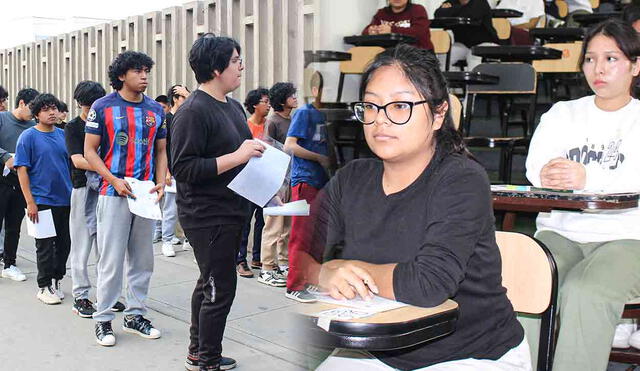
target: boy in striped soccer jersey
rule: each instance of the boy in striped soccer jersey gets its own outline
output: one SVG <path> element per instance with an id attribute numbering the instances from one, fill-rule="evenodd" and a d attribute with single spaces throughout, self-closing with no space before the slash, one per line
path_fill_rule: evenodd
<path id="1" fill-rule="evenodd" d="M 133 214 L 129 211 L 127 197 L 133 197 L 130 186 L 123 177 L 131 177 L 141 180 L 156 180 L 156 185 L 152 190 L 161 199 L 164 193 L 164 181 L 167 169 L 165 116 L 160 104 L 143 94 L 148 84 L 147 77 L 154 63 L 151 58 L 140 52 L 127 51 L 118 55 L 111 64 L 108 71 L 111 85 L 116 91 L 94 102 L 88 115 L 85 130 L 85 157 L 89 163 L 102 177 L 97 208 L 97 244 L 99 255 L 97 285 L 97 308 L 93 316 L 96 321 L 96 341 L 103 346 L 115 345 L 115 338 L 111 325 L 114 315 L 111 309 L 118 299 L 122 288 L 123 269 L 126 269 L 128 287 L 123 330 L 148 338 L 159 338 L 161 334 L 143 315 L 147 313 L 144 301 L 148 292 L 150 278 L 153 271 L 153 255 L 152 236 L 154 221 Z M 127 257 L 126 268 L 124 263 L 125 253 Z"/>

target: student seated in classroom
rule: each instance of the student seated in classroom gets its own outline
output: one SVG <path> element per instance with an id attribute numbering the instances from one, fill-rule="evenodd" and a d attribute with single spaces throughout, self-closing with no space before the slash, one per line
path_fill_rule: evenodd
<path id="1" fill-rule="evenodd" d="M 452 66 L 462 60 L 466 61 L 468 70 L 472 70 L 474 67 L 482 62 L 482 58 L 471 54 L 471 48 L 474 46 L 494 45 L 498 43 L 498 38 L 495 30 L 492 25 L 491 10 L 486 0 L 447 0 L 435 12 L 435 17 L 463 17 L 478 21 L 480 25 L 454 27 L 452 31 L 454 35 L 454 44 L 452 45 L 450 58 Z"/>
<path id="2" fill-rule="evenodd" d="M 514 18 L 508 18 L 512 26 L 511 31 L 511 45 L 532 45 L 533 41 L 529 35 L 529 30 L 538 26 L 538 25 L 545 16 L 545 8 L 543 0 L 501 0 L 496 7 L 498 9 L 511 9 L 519 11 L 523 13 L 522 17 Z"/>
<path id="3" fill-rule="evenodd" d="M 532 139 L 526 164 L 526 176 L 534 186 L 579 191 L 585 190 L 610 193 L 640 190 L 640 101 L 632 96 L 631 89 L 640 71 L 640 41 L 632 27 L 616 19 L 610 19 L 591 28 L 584 39 L 581 66 L 589 86 L 594 94 L 580 99 L 556 103 L 541 119 Z M 635 328 L 633 324 L 619 323 L 626 302 L 640 295 L 640 207 L 626 210 L 594 212 L 556 211 L 538 214 L 536 236 L 549 248 L 557 264 L 559 284 L 559 330 L 553 366 L 554 371 L 588 370 L 599 371 L 606 370 L 611 347 L 629 347 L 631 335 Z M 538 325 L 533 319 L 523 319 L 527 334 L 533 336 Z M 634 342 L 640 345 L 640 334 L 636 334 Z"/>
<path id="4" fill-rule="evenodd" d="M 400 45 L 378 55 L 364 73 L 361 85 L 361 102 L 353 103 L 354 115 L 363 124 L 366 142 L 378 158 L 354 160 L 341 169 L 328 183 L 320 202 L 317 229 L 326 226 L 324 246 L 336 251 L 333 258 L 320 266 L 319 285 L 335 299 L 369 298 L 374 294 L 416 306 L 434 307 L 453 297 L 459 305 L 459 317 L 454 332 L 437 340 L 398 350 L 372 351 L 337 349 L 319 366 L 318 370 L 375 370 L 414 369 L 434 371 L 453 370 L 532 370 L 529 347 L 502 283 L 500 254 L 495 238 L 494 220 L 489 182 L 485 170 L 472 158 L 454 125 L 450 113 L 446 81 L 433 54 L 407 45 Z"/>
<path id="5" fill-rule="evenodd" d="M 372 19 L 369 25 L 365 27 L 362 33 L 364 35 L 371 35 L 395 33 L 403 34 L 415 37 L 417 41 L 415 45 L 416 47 L 433 50 L 433 46 L 431 42 L 429 25 L 430 23 L 426 9 L 421 5 L 412 3 L 411 0 L 389 0 L 387 6 L 378 10 Z"/>

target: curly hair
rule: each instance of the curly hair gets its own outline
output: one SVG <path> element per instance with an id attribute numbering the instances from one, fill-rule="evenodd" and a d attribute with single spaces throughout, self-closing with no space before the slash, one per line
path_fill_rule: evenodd
<path id="1" fill-rule="evenodd" d="M 256 88 L 258 89 L 252 90 L 248 93 L 244 102 L 244 105 L 247 111 L 252 114 L 255 112 L 255 106 L 259 104 L 263 96 L 269 96 L 269 90 L 262 88 Z"/>
<path id="2" fill-rule="evenodd" d="M 77 84 L 74 90 L 73 97 L 79 105 L 84 106 L 90 106 L 98 99 L 106 95 L 106 91 L 105 90 L 100 83 L 88 80 L 86 80 Z"/>
<path id="3" fill-rule="evenodd" d="M 29 103 L 29 107 L 31 111 L 33 116 L 36 117 L 42 110 L 47 108 L 54 107 L 61 111 L 61 102 L 53 95 L 49 93 L 43 93 L 38 95 Z"/>
<path id="4" fill-rule="evenodd" d="M 271 87 L 269 91 L 270 102 L 274 110 L 278 112 L 282 112 L 287 99 L 295 94 L 296 94 L 297 90 L 293 84 L 289 82 L 278 82 Z"/>
<path id="5" fill-rule="evenodd" d="M 241 54 L 241 47 L 235 40 L 227 37 L 220 37 L 216 36 L 212 33 L 206 33 L 197 39 L 194 43 L 189 54 L 189 63 L 195 75 L 196 81 L 201 84 L 214 79 L 214 71 L 221 73 L 228 67 L 234 50 Z"/>
<path id="6" fill-rule="evenodd" d="M 141 52 L 131 51 L 126 51 L 119 54 L 112 62 L 108 69 L 108 76 L 110 81 L 110 85 L 116 90 L 121 90 L 123 86 L 123 82 L 118 78 L 121 76 L 126 74 L 126 72 L 132 69 L 141 69 L 145 67 L 150 71 L 155 62 L 147 55 Z"/>

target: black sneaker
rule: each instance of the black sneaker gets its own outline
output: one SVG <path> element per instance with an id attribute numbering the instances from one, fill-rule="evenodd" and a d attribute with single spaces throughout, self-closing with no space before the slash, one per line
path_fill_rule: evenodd
<path id="1" fill-rule="evenodd" d="M 137 334 L 144 338 L 151 339 L 156 339 L 161 337 L 161 332 L 153 327 L 150 321 L 146 319 L 141 315 L 128 315 L 124 317 L 123 330 L 126 332 Z"/>
<path id="2" fill-rule="evenodd" d="M 217 366 L 207 366 L 211 368 L 200 368 L 198 356 L 193 354 L 189 354 L 185 362 L 185 366 L 186 370 L 193 371 L 197 371 L 203 369 L 207 370 L 211 369 L 216 370 L 229 370 L 234 368 L 237 366 L 237 362 L 231 358 L 222 356 L 220 361 L 219 368 L 214 368 Z"/>
<path id="3" fill-rule="evenodd" d="M 74 298 L 74 302 L 72 308 L 72 312 L 83 318 L 88 318 L 92 317 L 92 314 L 96 311 L 94 307 L 92 302 L 88 299 L 78 299 Z"/>
<path id="4" fill-rule="evenodd" d="M 96 338 L 97 343 L 103 346 L 111 346 L 115 345 L 116 339 L 111 325 L 111 321 L 106 321 L 102 322 L 97 322 L 95 326 L 95 330 Z"/>
<path id="5" fill-rule="evenodd" d="M 118 300 L 111 309 L 112 312 L 121 312 L 125 310 L 125 305 L 119 301 Z"/>

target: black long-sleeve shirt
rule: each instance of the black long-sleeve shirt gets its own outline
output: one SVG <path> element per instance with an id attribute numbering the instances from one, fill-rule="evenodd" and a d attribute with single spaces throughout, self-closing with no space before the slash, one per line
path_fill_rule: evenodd
<path id="1" fill-rule="evenodd" d="M 238 149 L 245 139 L 253 139 L 246 122 L 246 116 L 239 102 L 230 98 L 225 102 L 218 101 L 207 93 L 197 89 L 187 99 L 173 117 L 171 125 L 171 151 L 173 175 L 177 182 L 177 200 L 179 219 L 185 229 L 207 228 L 218 224 L 240 224 L 245 222 L 249 212 L 249 202 L 226 187 L 236 175 L 242 170 L 243 166 L 233 168 L 219 175 L 216 158 L 233 152 Z"/>
<path id="2" fill-rule="evenodd" d="M 376 264 L 397 263 L 393 276 L 393 287 L 396 300 L 410 304 L 425 307 L 435 306 L 450 298 L 459 303 L 459 318 L 454 333 L 426 344 L 403 349 L 372 353 L 380 360 L 393 367 L 403 369 L 415 369 L 446 361 L 469 358 L 497 359 L 523 341 L 524 332 L 506 295 L 506 289 L 502 286 L 500 253 L 496 244 L 489 181 L 483 168 L 472 160 L 457 154 L 445 156 L 436 151 L 436 155 L 418 179 L 402 191 L 386 196 L 382 187 L 383 163 L 378 160 L 356 160 L 341 169 L 326 187 L 321 213 L 326 216 L 328 248 L 338 247 L 342 259 L 360 260 Z"/>
<path id="3" fill-rule="evenodd" d="M 443 17 L 463 17 L 478 20 L 482 23 L 478 26 L 459 26 L 452 29 L 456 42 L 460 42 L 469 48 L 484 42 L 498 43 L 497 34 L 492 24 L 491 9 L 486 0 L 471 0 L 465 5 L 461 5 L 459 0 L 449 0 L 444 3 L 450 3 L 452 6 L 448 8 L 440 8 L 435 11 L 434 18 Z"/>

